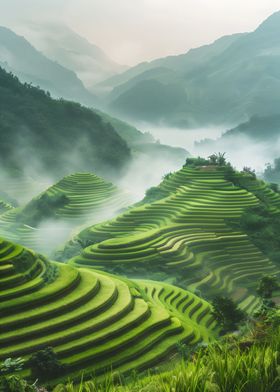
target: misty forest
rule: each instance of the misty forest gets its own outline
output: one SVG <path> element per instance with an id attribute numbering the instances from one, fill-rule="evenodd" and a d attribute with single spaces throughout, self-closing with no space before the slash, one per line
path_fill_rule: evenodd
<path id="1" fill-rule="evenodd" d="M 136 46 L 117 43 L 122 30 L 105 20 L 109 7 L 112 18 L 117 2 L 57 2 L 14 0 L 1 4 L 0 50 L 0 392 L 280 392 L 280 38 L 280 7 L 252 7 L 253 23 L 243 1 L 233 2 L 237 14 L 229 14 L 219 1 L 220 13 L 214 21 L 201 6 L 205 24 L 195 23 L 180 52 L 174 45 L 179 36 L 180 16 L 172 12 L 161 19 L 162 4 L 153 0 L 144 2 L 145 16 L 133 11 L 126 0 L 119 1 L 127 6 L 122 25 L 131 29 L 130 39 Z M 163 36 L 161 45 L 149 56 L 157 32 L 143 28 L 150 18 L 158 21 L 157 29 L 167 30 L 166 20 L 178 21 L 178 31 L 169 31 L 173 44 Z M 195 16 L 195 4 L 175 0 L 180 12 Z M 94 12 L 106 26 L 107 34 L 95 20 Z M 143 36 L 142 45 L 137 40 L 137 28 Z M 38 12 L 32 22 L 32 4 Z M 132 26 L 135 17 L 144 23 Z"/>

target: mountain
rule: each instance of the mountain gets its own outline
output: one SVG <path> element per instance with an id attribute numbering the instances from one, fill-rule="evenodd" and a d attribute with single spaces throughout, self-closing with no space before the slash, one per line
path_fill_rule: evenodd
<path id="1" fill-rule="evenodd" d="M 94 110 L 102 117 L 102 119 L 106 122 L 110 123 L 115 129 L 122 138 L 126 141 L 128 145 L 131 149 L 134 159 L 140 156 L 144 159 L 154 161 L 154 162 L 158 159 L 160 162 L 164 159 L 168 161 L 169 160 L 172 168 L 174 163 L 181 165 L 190 154 L 188 151 L 183 148 L 178 147 L 174 147 L 167 145 L 161 144 L 159 140 L 155 140 L 151 133 L 145 131 L 144 133 L 132 125 L 124 121 L 111 116 L 98 110 Z"/>
<path id="2" fill-rule="evenodd" d="M 234 150 L 238 152 L 241 157 L 244 153 L 248 157 L 247 161 L 255 162 L 254 156 L 257 154 L 260 161 L 264 159 L 263 165 L 279 156 L 280 130 L 280 117 L 279 113 L 274 115 L 266 116 L 253 116 L 247 121 L 223 133 L 222 136 L 216 139 L 212 139 L 208 138 L 194 144 L 196 148 L 201 154 L 207 154 L 211 151 L 225 151 L 231 154 Z"/>
<path id="3" fill-rule="evenodd" d="M 101 116 L 104 122 L 107 122 L 111 124 L 120 136 L 121 138 L 125 140 L 130 147 L 134 147 L 139 144 L 146 143 L 155 143 L 155 140 L 151 134 L 147 132 L 144 133 L 138 129 L 134 126 L 126 122 L 115 117 L 113 117 L 108 114 L 98 110 L 94 111 Z"/>
<path id="4" fill-rule="evenodd" d="M 22 82 L 30 83 L 50 92 L 53 96 L 58 98 L 62 97 L 71 100 L 75 100 L 87 105 L 93 105 L 97 98 L 87 90 L 81 81 L 74 72 L 56 62 L 49 59 L 37 50 L 23 37 L 16 34 L 8 28 L 0 26 L 0 65 L 8 71 L 17 75 Z"/>
<path id="5" fill-rule="evenodd" d="M 183 55 L 170 57 L 139 65 L 132 69 L 103 83 L 104 88 L 111 90 L 106 99 L 110 109 L 128 118 L 157 122 L 164 122 L 175 126 L 190 127 L 207 125 L 236 124 L 246 121 L 254 115 L 266 116 L 275 114 L 279 112 L 280 91 L 280 46 L 279 42 L 280 26 L 280 12 L 277 12 L 265 21 L 253 32 L 224 37 L 209 45 L 194 49 Z"/>
<path id="6" fill-rule="evenodd" d="M 236 137 L 243 136 L 251 138 L 253 142 L 254 141 L 269 142 L 275 143 L 279 139 L 280 135 L 280 114 L 276 114 L 271 116 L 253 116 L 250 120 L 246 122 L 241 124 L 234 128 L 225 132 L 222 137 L 224 140 L 228 138 L 232 139 Z"/>
<path id="7" fill-rule="evenodd" d="M 257 234 L 260 227 L 268 228 L 270 225 L 258 226 L 262 220 L 262 216 L 258 216 L 258 210 L 265 211 L 267 221 L 279 219 L 280 213 L 280 195 L 272 190 L 269 185 L 256 179 L 252 173 L 235 171 L 221 156 L 222 163 L 218 164 L 202 158 L 189 158 L 182 169 L 166 176 L 159 186 L 148 191 L 143 202 L 129 209 L 112 220 L 98 224 L 82 231 L 76 238 L 83 246 L 83 252 L 74 252 L 75 256 L 69 261 L 72 265 L 83 267 L 100 268 L 129 277 L 138 277 L 171 282 L 181 287 L 186 287 L 190 290 L 209 299 L 217 295 L 231 296 L 244 309 L 249 312 L 253 311 L 259 302 L 256 293 L 256 283 L 263 274 L 280 274 L 279 255 L 280 245 L 266 247 L 267 240 L 261 242 L 262 237 L 258 235 L 254 238 L 248 226 Z M 277 230 L 266 232 L 276 241 L 278 237 Z M 68 257 L 71 250 L 71 242 L 66 248 Z"/>
<path id="8" fill-rule="evenodd" d="M 24 30 L 26 35 L 33 44 L 37 48 L 49 58 L 57 62 L 67 68 L 75 72 L 89 90 L 94 90 L 94 85 L 110 77 L 127 69 L 127 67 L 119 64 L 110 59 L 104 51 L 66 26 L 59 24 L 51 23 L 53 24 L 41 24 L 40 25 L 33 24 Z"/>
<path id="9" fill-rule="evenodd" d="M 3 168 L 35 173 L 43 178 L 57 178 L 76 171 L 93 171 L 100 175 L 111 176 L 120 175 L 131 158 L 130 150 L 125 142 L 110 124 L 103 122 L 102 118 L 91 110 L 83 107 L 79 104 L 63 100 L 54 100 L 45 92 L 29 85 L 22 85 L 17 78 L 0 68 L 0 105 L 1 109 L 0 124 L 0 161 Z"/>

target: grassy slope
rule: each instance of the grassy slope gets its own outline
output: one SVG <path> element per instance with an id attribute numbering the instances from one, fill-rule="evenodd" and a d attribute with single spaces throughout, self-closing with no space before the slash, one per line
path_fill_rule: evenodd
<path id="1" fill-rule="evenodd" d="M 55 388 L 54 392 L 73 392 L 77 390 L 80 392 L 95 391 L 118 392 L 166 391 L 187 392 L 234 392 L 238 391 L 243 392 L 250 392 L 254 391 L 263 392 L 278 392 L 280 387 L 279 368 L 280 361 L 279 354 L 280 335 L 279 330 L 275 329 L 264 341 L 256 340 L 251 342 L 233 339 L 231 343 L 223 343 L 205 348 L 205 347 L 193 354 L 191 360 L 183 361 L 177 366 L 172 360 L 166 370 L 161 372 L 157 370 L 155 374 L 152 372 L 141 377 L 133 375 L 130 380 L 126 380 L 113 374 L 103 383 L 93 379 L 87 383 L 79 385 L 79 389 L 75 389 L 71 383 L 67 383 L 67 390 L 64 385 L 60 385 Z"/>
<path id="2" fill-rule="evenodd" d="M 247 208 L 260 205 L 264 200 L 271 214 L 277 216 L 280 212 L 280 196 L 272 191 L 264 182 L 253 179 L 250 175 L 234 172 L 227 167 L 199 167 L 195 168 L 186 166 L 163 181 L 159 187 L 167 197 L 155 202 L 138 206 L 129 210 L 110 221 L 89 228 L 80 233 L 79 238 L 84 241 L 85 247 L 82 253 L 71 260 L 71 264 L 109 270 L 132 277 L 145 276 L 160 280 L 168 280 L 210 297 L 218 293 L 230 295 L 246 310 L 250 312 L 257 306 L 258 301 L 255 295 L 256 282 L 264 273 L 279 273 L 279 267 L 274 263 L 252 243 L 244 231 L 232 228 L 228 221 L 238 221 Z"/>
<path id="3" fill-rule="evenodd" d="M 3 210 L 0 219 L 0 234 L 6 238 L 40 250 L 46 240 L 44 230 L 40 229 L 40 225 L 46 221 L 51 220 L 57 222 L 56 230 L 59 236 L 59 222 L 63 222 L 61 230 L 65 230 L 64 225 L 66 221 L 68 225 L 75 227 L 79 227 L 97 222 L 116 213 L 120 209 L 126 207 L 129 203 L 129 195 L 122 192 L 114 185 L 95 175 L 90 173 L 76 173 L 65 177 L 57 183 L 43 192 L 22 208 L 9 209 L 5 214 Z"/>
<path id="4" fill-rule="evenodd" d="M 208 303 L 191 293 L 173 286 L 150 281 L 131 281 L 95 271 L 74 268 L 68 265 L 53 263 L 31 251 L 3 240 L 0 241 L 0 310 L 1 314 L 0 327 L 0 362 L 6 358 L 19 356 L 28 359 L 32 353 L 45 347 L 52 346 L 60 359 L 67 367 L 62 378 L 68 377 L 80 379 L 81 371 L 86 375 L 91 374 L 102 375 L 112 368 L 125 372 L 135 369 L 145 369 L 163 359 L 175 349 L 178 341 L 184 341 L 190 344 L 213 339 L 215 325 L 210 314 L 210 307 Z M 29 368 L 23 370 L 23 376 L 29 376 Z"/>

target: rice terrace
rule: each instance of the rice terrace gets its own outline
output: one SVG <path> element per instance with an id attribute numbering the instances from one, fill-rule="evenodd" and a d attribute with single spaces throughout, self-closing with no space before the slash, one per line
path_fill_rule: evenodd
<path id="1" fill-rule="evenodd" d="M 44 2 L 40 0 L 11 0 L 1 5 L 0 50 L 0 392 L 279 392 L 280 388 L 280 117 L 279 109 L 280 91 L 279 52 L 280 12 L 275 3 L 230 1 L 224 7 L 216 0 L 200 8 L 197 3 L 174 0 L 174 4 L 152 0 L 132 5 L 127 0 L 99 2 Z"/>

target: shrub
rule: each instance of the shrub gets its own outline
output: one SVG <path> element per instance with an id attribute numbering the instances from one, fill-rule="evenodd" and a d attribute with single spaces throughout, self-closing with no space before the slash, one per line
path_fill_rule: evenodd
<path id="1" fill-rule="evenodd" d="M 29 360 L 28 365 L 30 366 L 33 377 L 38 379 L 45 380 L 49 378 L 53 378 L 60 375 L 63 371 L 65 369 L 64 365 L 60 363 L 58 359 L 56 354 L 50 346 L 33 354 Z"/>
<path id="2" fill-rule="evenodd" d="M 240 323 L 245 320 L 246 317 L 244 312 L 240 310 L 234 302 L 229 298 L 220 296 L 216 296 L 212 302 L 213 309 L 212 314 L 213 316 L 222 327 L 224 332 L 232 331 L 235 330 Z"/>

